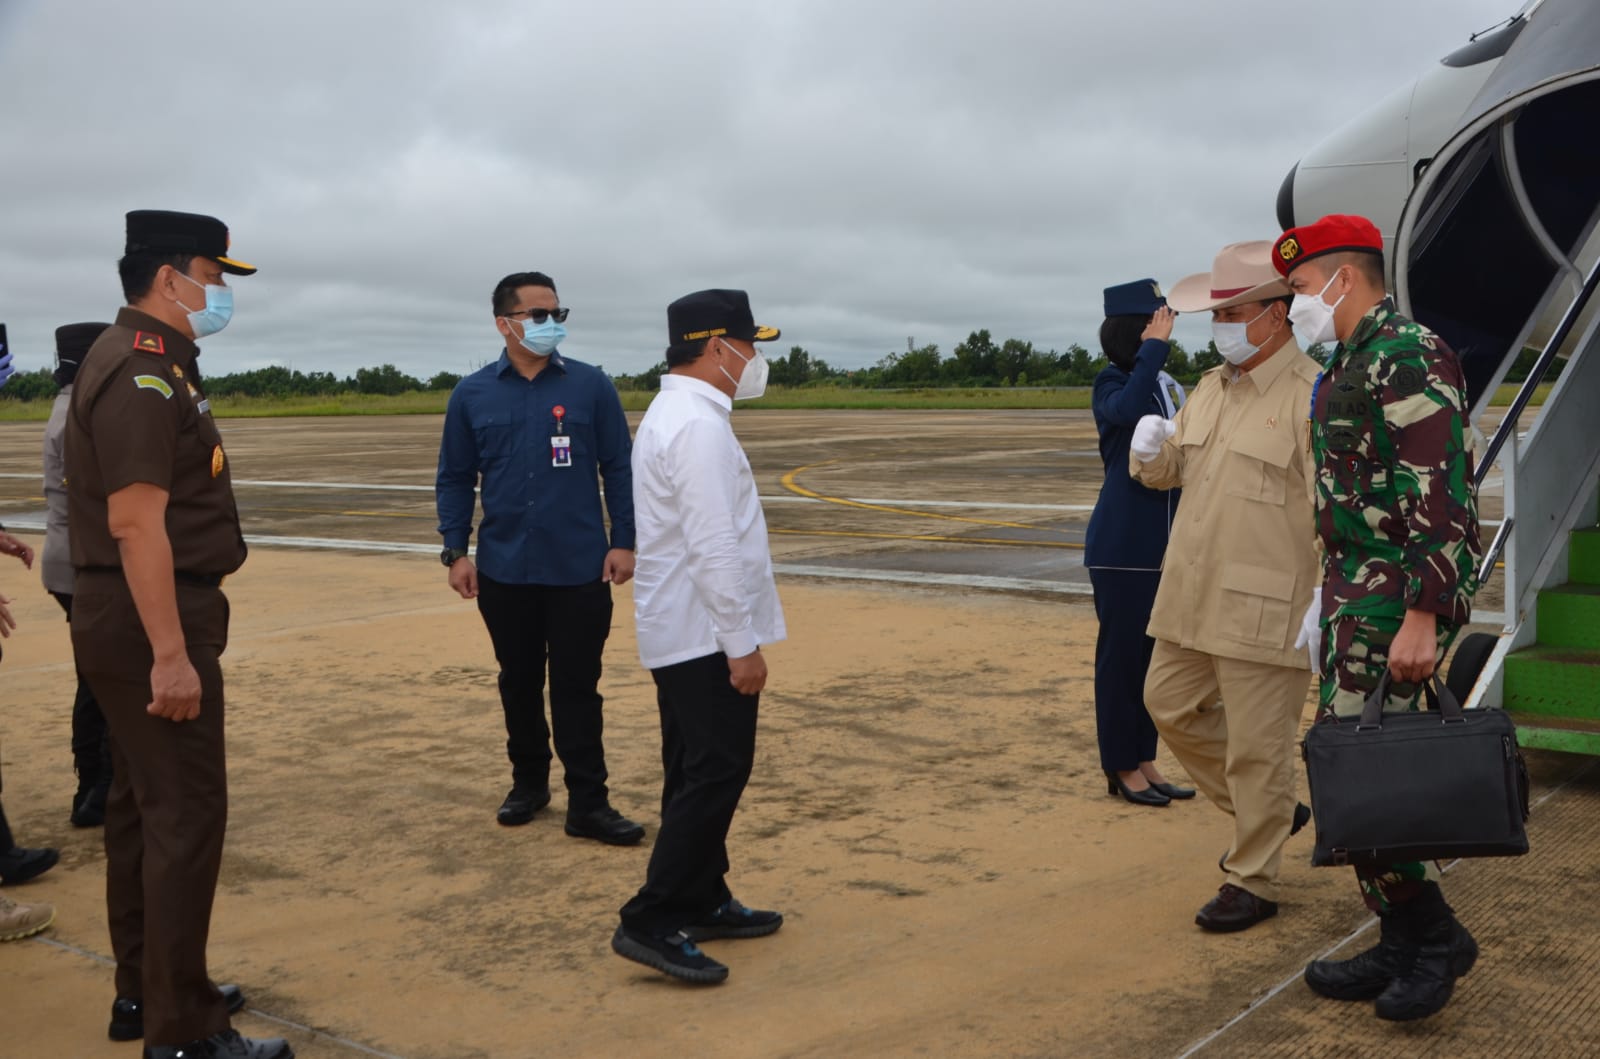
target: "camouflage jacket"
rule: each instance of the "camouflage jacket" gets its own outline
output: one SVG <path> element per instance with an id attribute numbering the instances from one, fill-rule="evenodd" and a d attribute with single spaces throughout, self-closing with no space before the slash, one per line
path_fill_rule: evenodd
<path id="1" fill-rule="evenodd" d="M 1456 354 L 1428 329 L 1400 315 L 1387 297 L 1362 319 L 1348 340 L 1335 349 L 1313 391 L 1310 426 L 1316 473 L 1317 528 L 1324 553 L 1323 617 L 1385 616 L 1398 619 L 1406 609 L 1426 610 L 1458 625 L 1468 621 L 1480 548 L 1464 379 Z"/>

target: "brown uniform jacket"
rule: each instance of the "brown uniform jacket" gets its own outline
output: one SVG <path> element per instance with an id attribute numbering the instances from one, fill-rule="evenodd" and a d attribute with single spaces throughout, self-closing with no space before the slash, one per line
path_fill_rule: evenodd
<path id="1" fill-rule="evenodd" d="M 178 576 L 210 578 L 228 575 L 242 566 L 246 553 L 221 437 L 201 388 L 196 362 L 199 350 L 190 339 L 147 314 L 125 307 L 87 353 L 77 377 L 65 435 L 67 485 L 72 563 L 79 570 L 121 568 L 119 547 L 109 531 L 107 497 L 134 483 L 148 483 L 169 492 L 166 525 Z"/>
<path id="2" fill-rule="evenodd" d="M 1309 660 L 1292 646 L 1313 591 L 1321 582 L 1312 488 L 1314 473 L 1305 424 L 1318 365 L 1292 339 L 1263 364 L 1234 379 L 1234 368 L 1225 364 L 1207 373 L 1175 420 L 1176 431 L 1153 461 L 1130 460 L 1130 475 L 1151 489 L 1184 488 L 1167 551 L 1147 634 L 1188 649 L 1239 660 L 1305 668 Z"/>

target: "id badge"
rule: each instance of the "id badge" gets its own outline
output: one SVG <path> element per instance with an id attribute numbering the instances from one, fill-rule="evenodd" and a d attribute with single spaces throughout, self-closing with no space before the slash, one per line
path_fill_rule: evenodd
<path id="1" fill-rule="evenodd" d="M 558 468 L 570 467 L 572 463 L 571 446 L 571 437 L 566 435 L 556 435 L 550 437 L 552 461 L 552 466 Z"/>

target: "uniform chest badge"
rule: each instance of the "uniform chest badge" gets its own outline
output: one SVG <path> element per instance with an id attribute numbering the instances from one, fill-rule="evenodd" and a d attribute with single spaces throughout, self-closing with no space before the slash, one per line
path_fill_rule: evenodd
<path id="1" fill-rule="evenodd" d="M 179 365 L 175 364 L 171 364 L 171 371 L 175 378 L 180 380 L 184 380 L 185 374 Z"/>
<path id="2" fill-rule="evenodd" d="M 214 447 L 211 464 L 211 474 L 213 478 L 219 477 L 225 467 L 225 455 L 222 447 L 220 444 Z"/>
<path id="3" fill-rule="evenodd" d="M 1277 425 L 1277 418 L 1274 416 L 1269 416 L 1266 421 L 1266 429 L 1276 429 Z"/>

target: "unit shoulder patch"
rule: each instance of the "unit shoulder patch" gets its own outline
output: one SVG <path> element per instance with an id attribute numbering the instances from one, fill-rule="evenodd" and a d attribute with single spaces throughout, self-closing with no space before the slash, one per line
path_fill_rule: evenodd
<path id="1" fill-rule="evenodd" d="M 1410 364 L 1404 364 L 1395 369 L 1390 380 L 1390 385 L 1399 397 L 1410 397 L 1422 392 L 1426 385 L 1426 376 L 1422 369 Z"/>
<path id="2" fill-rule="evenodd" d="M 138 388 L 153 390 L 160 393 L 164 399 L 170 399 L 173 394 L 172 386 L 162 378 L 152 375 L 142 374 L 134 376 L 133 380 Z"/>

